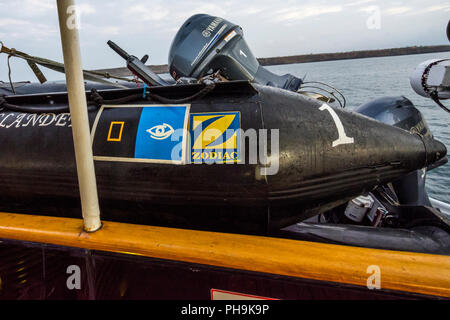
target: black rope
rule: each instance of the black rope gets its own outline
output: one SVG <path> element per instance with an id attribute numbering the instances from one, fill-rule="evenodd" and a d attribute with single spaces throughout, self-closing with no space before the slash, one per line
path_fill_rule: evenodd
<path id="1" fill-rule="evenodd" d="M 4 111 L 6 109 L 10 111 L 16 112 L 27 113 L 34 113 L 38 114 L 43 113 L 62 113 L 69 112 L 69 106 L 50 107 L 41 108 L 43 107 L 21 106 L 20 106 L 8 103 L 4 97 L 5 96 L 0 96 L 0 107 L 1 107 L 0 111 Z"/>
<path id="2" fill-rule="evenodd" d="M 180 104 L 192 101 L 196 99 L 199 99 L 205 96 L 215 88 L 216 84 L 212 82 L 207 85 L 201 90 L 197 93 L 189 97 L 178 99 L 171 99 L 160 96 L 156 94 L 151 94 L 153 93 L 149 92 L 148 96 L 153 99 L 163 103 L 172 104 Z"/>
<path id="3" fill-rule="evenodd" d="M 11 55 L 8 55 L 7 61 L 8 71 L 8 75 L 9 81 L 11 88 L 12 91 L 15 96 L 16 92 L 11 78 L 11 70 L 10 61 Z"/>
<path id="4" fill-rule="evenodd" d="M 112 104 L 110 105 L 118 104 L 122 104 L 137 100 L 142 99 L 142 94 L 137 94 L 131 95 L 116 99 L 109 100 L 105 100 L 98 92 L 96 89 L 91 89 L 91 92 L 89 96 L 89 100 L 88 104 L 97 106 L 98 107 L 104 104 Z"/>
<path id="5" fill-rule="evenodd" d="M 152 99 L 162 103 L 169 104 L 180 104 L 192 101 L 201 98 L 205 96 L 215 88 L 215 83 L 209 83 L 205 87 L 195 94 L 185 98 L 177 99 L 173 99 L 165 97 L 146 91 L 144 96 L 144 98 L 142 94 L 136 94 L 116 99 L 106 100 L 100 95 L 96 89 L 91 89 L 90 102 L 98 106 L 105 104 L 113 105 L 116 104 L 122 104 L 142 99 L 146 99 L 147 100 Z"/>
<path id="6" fill-rule="evenodd" d="M 449 109 L 441 103 L 439 97 L 438 98 L 438 93 L 437 91 L 433 91 L 429 93 L 429 94 L 432 100 L 440 107 L 447 112 L 450 113 L 450 109 Z"/>
<path id="7" fill-rule="evenodd" d="M 146 91 L 144 96 L 141 94 L 135 94 L 115 99 L 106 100 L 100 95 L 96 89 L 92 89 L 89 96 L 88 105 L 97 107 L 97 108 L 104 104 L 114 105 L 115 104 L 124 104 L 133 101 L 145 99 L 147 100 L 152 99 L 165 104 L 180 104 L 192 101 L 203 97 L 213 90 L 216 86 L 215 83 L 208 83 L 205 87 L 195 94 L 185 98 L 177 99 L 172 99 L 165 97 Z M 20 106 L 8 103 L 4 96 L 0 96 L 0 112 L 5 109 L 16 112 L 29 113 L 61 113 L 70 112 L 69 106 L 49 107 Z"/>

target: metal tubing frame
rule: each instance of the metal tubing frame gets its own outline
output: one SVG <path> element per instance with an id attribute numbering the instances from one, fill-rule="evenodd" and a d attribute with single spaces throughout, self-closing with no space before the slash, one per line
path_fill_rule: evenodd
<path id="1" fill-rule="evenodd" d="M 72 122 L 72 128 L 80 193 L 81 201 L 82 213 L 84 221 L 84 229 L 88 232 L 93 232 L 101 228 L 100 213 L 96 180 L 88 116 L 84 82 L 81 59 L 78 31 L 78 21 L 76 15 L 76 8 L 74 0 L 56 0 L 57 4 L 62 46 L 64 58 L 64 62 L 70 110 Z"/>

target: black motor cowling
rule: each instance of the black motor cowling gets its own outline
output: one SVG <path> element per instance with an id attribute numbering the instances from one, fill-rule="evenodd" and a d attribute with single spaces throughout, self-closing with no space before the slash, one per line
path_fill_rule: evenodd
<path id="1" fill-rule="evenodd" d="M 425 137 L 432 137 L 432 134 L 422 114 L 413 104 L 410 100 L 403 96 L 397 97 L 384 97 L 373 100 L 361 106 L 355 110 L 357 112 L 385 123 Z M 431 206 L 425 187 L 426 171 L 446 163 L 448 158 L 444 158 L 432 166 L 415 171 L 404 177 L 394 182 L 393 185 L 401 204 L 408 205 L 420 205 Z"/>
<path id="2" fill-rule="evenodd" d="M 172 43 L 169 54 L 169 71 L 173 78 L 177 80 L 182 77 L 199 78 L 213 72 L 220 70 L 221 74 L 229 80 L 247 80 L 261 84 L 285 89 L 293 91 L 297 91 L 301 84 L 302 80 L 289 74 L 283 76 L 279 76 L 262 67 L 250 50 L 243 37 L 243 32 L 241 27 L 224 19 L 204 14 L 198 14 L 189 18 L 182 26 L 176 35 Z"/>
<path id="3" fill-rule="evenodd" d="M 403 96 L 397 97 L 384 97 L 376 99 L 362 105 L 358 109 L 354 110 L 359 113 L 375 119 L 384 123 L 395 126 L 413 133 L 418 133 L 423 136 L 431 136 L 431 132 L 426 122 L 421 113 L 413 104 L 410 100 Z"/>

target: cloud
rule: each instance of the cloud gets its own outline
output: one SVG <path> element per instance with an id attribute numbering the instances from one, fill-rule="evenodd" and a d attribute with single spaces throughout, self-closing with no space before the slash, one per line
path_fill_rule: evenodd
<path id="1" fill-rule="evenodd" d="M 93 14 L 97 12 L 97 11 L 94 6 L 90 5 L 92 4 L 84 3 L 80 3 L 82 4 L 78 4 L 77 7 L 80 15 L 81 14 Z"/>
<path id="2" fill-rule="evenodd" d="M 319 6 L 314 5 L 310 6 L 302 6 L 294 8 L 287 8 L 281 9 L 275 12 L 275 16 L 274 21 L 290 22 L 297 21 L 307 18 L 326 14 L 339 12 L 343 10 L 342 6 Z"/>
<path id="3" fill-rule="evenodd" d="M 111 36 L 120 34 L 121 30 L 119 26 L 107 25 L 105 25 L 101 26 L 88 23 L 82 23 L 81 26 L 81 30 L 87 33 L 92 33 Z"/>
<path id="4" fill-rule="evenodd" d="M 437 5 L 425 8 L 423 11 L 425 13 L 433 12 L 438 11 L 443 11 L 447 12 L 450 11 L 450 4 L 445 4 L 447 5 Z"/>
<path id="5" fill-rule="evenodd" d="M 56 1 L 50 0 L 30 0 L 18 1 L 0 0 L 0 7 L 4 12 L 8 12 L 8 15 L 18 13 L 22 16 L 27 17 L 35 17 L 40 16 L 49 12 L 56 10 Z"/>
<path id="6" fill-rule="evenodd" d="M 28 20 L 11 18 L 2 18 L 0 21 L 0 27 L 5 28 L 6 26 L 7 32 L 2 34 L 2 39 L 6 44 L 9 40 L 22 39 L 27 39 L 40 40 L 44 39 L 49 36 L 58 34 L 58 29 L 46 24 L 40 23 L 36 23 Z"/>
<path id="7" fill-rule="evenodd" d="M 22 19 L 6 18 L 2 18 L 1 20 L 0 18 L 0 27 L 4 27 L 8 26 L 9 27 L 13 26 L 15 27 L 19 26 L 28 25 L 30 24 L 30 22 Z"/>
<path id="8" fill-rule="evenodd" d="M 384 10 L 384 14 L 385 13 L 389 15 L 397 15 L 406 13 L 412 11 L 412 9 L 411 7 L 401 6 L 399 7 L 394 7 Z"/>
<path id="9" fill-rule="evenodd" d="M 20 1 L 18 4 L 26 14 L 31 15 L 36 15 L 48 12 L 54 10 L 56 10 L 56 1 L 48 0 L 26 0 L 24 1 Z"/>
<path id="10" fill-rule="evenodd" d="M 169 15 L 170 11 L 165 7 L 161 5 L 157 4 L 152 5 L 136 4 L 138 5 L 133 5 L 125 9 L 123 15 L 122 14 L 123 19 L 132 19 L 135 23 L 155 21 L 161 21 Z"/>
<path id="11" fill-rule="evenodd" d="M 349 7 L 356 6 L 360 6 L 360 5 L 372 2 L 374 2 L 377 0 L 363 0 L 359 1 L 353 2 L 345 4 L 344 5 L 344 6 Z"/>
<path id="12" fill-rule="evenodd" d="M 358 11 L 365 12 L 371 14 L 375 11 L 380 9 L 380 7 L 375 5 L 371 5 L 371 6 L 360 7 L 358 10 Z"/>

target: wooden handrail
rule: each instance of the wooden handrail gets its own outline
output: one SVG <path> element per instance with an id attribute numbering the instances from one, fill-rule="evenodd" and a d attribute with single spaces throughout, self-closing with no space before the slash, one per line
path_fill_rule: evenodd
<path id="1" fill-rule="evenodd" d="M 83 221 L 76 219 L 4 213 L 0 213 L 0 238 L 42 243 L 135 255 L 243 270 L 362 286 L 366 286 L 368 277 L 368 267 L 374 265 L 379 267 L 381 272 L 381 289 L 393 290 L 445 297 L 450 297 L 450 257 L 446 256 L 362 248 L 266 237 L 189 230 L 128 224 L 105 221 L 101 232 L 87 233 L 83 231 Z"/>

